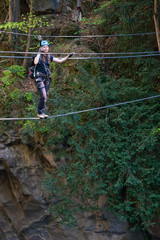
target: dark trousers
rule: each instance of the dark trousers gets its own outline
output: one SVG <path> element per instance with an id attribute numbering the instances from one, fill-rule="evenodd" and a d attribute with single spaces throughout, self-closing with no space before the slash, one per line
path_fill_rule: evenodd
<path id="1" fill-rule="evenodd" d="M 46 109 L 47 96 L 48 96 L 50 84 L 51 82 L 51 78 L 49 77 L 39 76 L 39 77 L 35 79 L 35 83 L 37 88 L 40 95 L 40 98 L 38 106 L 38 114 L 44 114 Z"/>

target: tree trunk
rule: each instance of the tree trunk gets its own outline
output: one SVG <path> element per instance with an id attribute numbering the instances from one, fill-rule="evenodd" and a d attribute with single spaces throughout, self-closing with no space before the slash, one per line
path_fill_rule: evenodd
<path id="1" fill-rule="evenodd" d="M 27 42 L 26 51 L 25 55 L 24 56 L 23 65 L 22 65 L 25 69 L 27 65 L 28 60 L 27 62 L 28 53 L 27 52 L 29 52 L 30 45 L 31 39 L 31 28 L 29 28 L 28 33 Z"/>
<path id="2" fill-rule="evenodd" d="M 20 0 L 9 0 L 9 21 L 13 23 L 14 22 L 19 22 L 20 10 Z M 16 50 L 18 45 L 18 35 L 14 34 L 10 34 L 9 37 L 9 42 L 10 42 L 13 49 L 14 50 Z M 13 32 L 17 33 L 17 29 L 12 29 Z"/>
<path id="3" fill-rule="evenodd" d="M 156 36 L 157 40 L 158 50 L 160 53 L 160 36 L 159 21 L 159 11 L 158 10 L 160 6 L 159 0 L 154 0 L 154 15 L 153 15 L 155 27 Z"/>
<path id="4" fill-rule="evenodd" d="M 2 33 L 0 39 L 0 45 L 1 43 L 3 38 L 5 34 L 6 33 Z M 9 19 L 9 14 L 8 12 L 4 22 L 7 22 Z"/>
<path id="5" fill-rule="evenodd" d="M 76 12 L 74 16 L 74 21 L 80 21 L 82 17 L 82 12 L 81 5 L 83 0 L 77 0 L 77 8 Z"/>
<path id="6" fill-rule="evenodd" d="M 30 48 L 31 36 L 32 29 L 29 25 L 28 31 L 27 44 L 26 48 L 26 52 L 24 56 L 23 65 L 22 65 L 25 69 L 27 65 L 28 60 L 27 62 L 27 59 L 28 55 L 27 51 L 28 53 Z M 31 0 L 30 9 L 30 16 L 32 14 L 33 10 L 33 0 Z M 32 20 L 29 20 L 29 24 L 30 22 Z"/>
<path id="7" fill-rule="evenodd" d="M 9 0 L 9 22 L 13 22 L 14 10 L 14 0 Z M 9 34 L 9 42 L 12 43 L 12 34 Z"/>
<path id="8" fill-rule="evenodd" d="M 20 0 L 9 0 L 9 21 L 13 23 L 14 22 L 19 22 L 20 10 Z"/>
<path id="9" fill-rule="evenodd" d="M 77 8 L 80 7 L 81 9 L 81 4 L 83 0 L 77 0 Z"/>

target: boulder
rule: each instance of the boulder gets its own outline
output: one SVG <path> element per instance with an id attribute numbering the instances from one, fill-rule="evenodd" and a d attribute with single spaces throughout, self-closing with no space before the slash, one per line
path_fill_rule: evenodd
<path id="1" fill-rule="evenodd" d="M 46 1 L 40 0 L 33 0 L 33 8 L 36 13 L 40 14 L 44 14 L 51 13 L 55 12 L 58 8 L 60 4 L 60 0 L 44 0 Z M 27 0 L 28 6 L 30 5 L 30 0 Z"/>

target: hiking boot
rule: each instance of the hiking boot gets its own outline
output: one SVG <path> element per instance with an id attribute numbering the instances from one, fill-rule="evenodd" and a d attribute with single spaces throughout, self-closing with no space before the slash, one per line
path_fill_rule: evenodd
<path id="1" fill-rule="evenodd" d="M 44 118 L 48 118 L 49 116 L 50 115 L 43 114 Z"/>
<path id="2" fill-rule="evenodd" d="M 45 118 L 44 114 L 37 114 L 37 115 L 40 119 L 44 119 Z"/>

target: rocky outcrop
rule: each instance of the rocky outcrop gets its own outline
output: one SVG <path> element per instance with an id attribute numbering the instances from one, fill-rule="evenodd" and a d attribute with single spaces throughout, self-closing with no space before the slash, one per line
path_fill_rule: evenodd
<path id="1" fill-rule="evenodd" d="M 159 216 L 155 216 L 153 220 L 153 222 L 156 224 L 152 225 L 154 226 L 148 227 L 148 231 L 152 236 L 152 240 L 160 240 L 160 220 Z"/>
<path id="2" fill-rule="evenodd" d="M 46 1 L 38 0 L 33 0 L 33 9 L 35 13 L 40 14 L 51 14 L 56 12 L 60 12 L 67 13 L 71 11 L 72 10 L 70 6 L 70 5 L 73 6 L 75 5 L 76 7 L 76 0 L 75 3 L 71 3 L 73 2 L 68 0 L 67 1 L 57 0 L 44 0 Z M 29 9 L 30 4 L 30 0 L 26 0 L 26 4 Z M 23 0 L 23 5 L 25 5 L 25 0 Z"/>
<path id="3" fill-rule="evenodd" d="M 44 0 L 46 1 L 38 0 L 34 0 L 33 3 L 33 8 L 35 12 L 40 13 L 51 13 L 55 12 L 58 8 L 60 4 L 60 0 Z M 30 0 L 27 0 L 28 7 L 30 4 Z"/>
<path id="4" fill-rule="evenodd" d="M 0 138 L 0 240 L 116 240 L 145 240 L 141 232 L 130 232 L 128 223 L 120 221 L 114 214 L 105 211 L 104 201 L 103 196 L 99 203 L 102 208 L 102 215 L 98 218 L 94 213 L 78 213 L 77 215 L 78 223 L 75 229 L 71 229 L 66 226 L 60 227 L 57 223 L 53 221 L 52 217 L 48 211 L 48 204 L 45 191 L 42 187 L 41 182 L 45 175 L 45 171 L 49 169 L 55 170 L 56 164 L 56 156 L 49 153 L 43 153 L 40 144 L 43 144 L 43 141 L 37 137 L 35 138 L 36 142 L 29 143 L 25 138 L 21 139 L 20 135 L 15 132 L 11 131 L 4 134 Z"/>
<path id="5" fill-rule="evenodd" d="M 83 15 L 84 16 L 88 16 L 89 11 L 92 9 L 92 4 L 90 0 L 84 0 L 86 1 L 78 0 L 73 1 L 69 0 L 64 0 L 66 1 L 60 0 L 44 0 L 46 1 L 40 0 L 33 0 L 33 5 L 32 3 L 33 9 L 33 11 L 38 15 L 40 15 L 51 14 L 53 18 L 57 18 L 56 14 L 59 13 L 66 15 L 66 16 L 71 14 L 69 13 L 72 13 L 72 20 L 75 21 L 80 21 Z M 22 0 L 21 10 L 23 14 L 24 13 L 29 12 L 29 9 L 31 4 L 31 0 Z"/>

